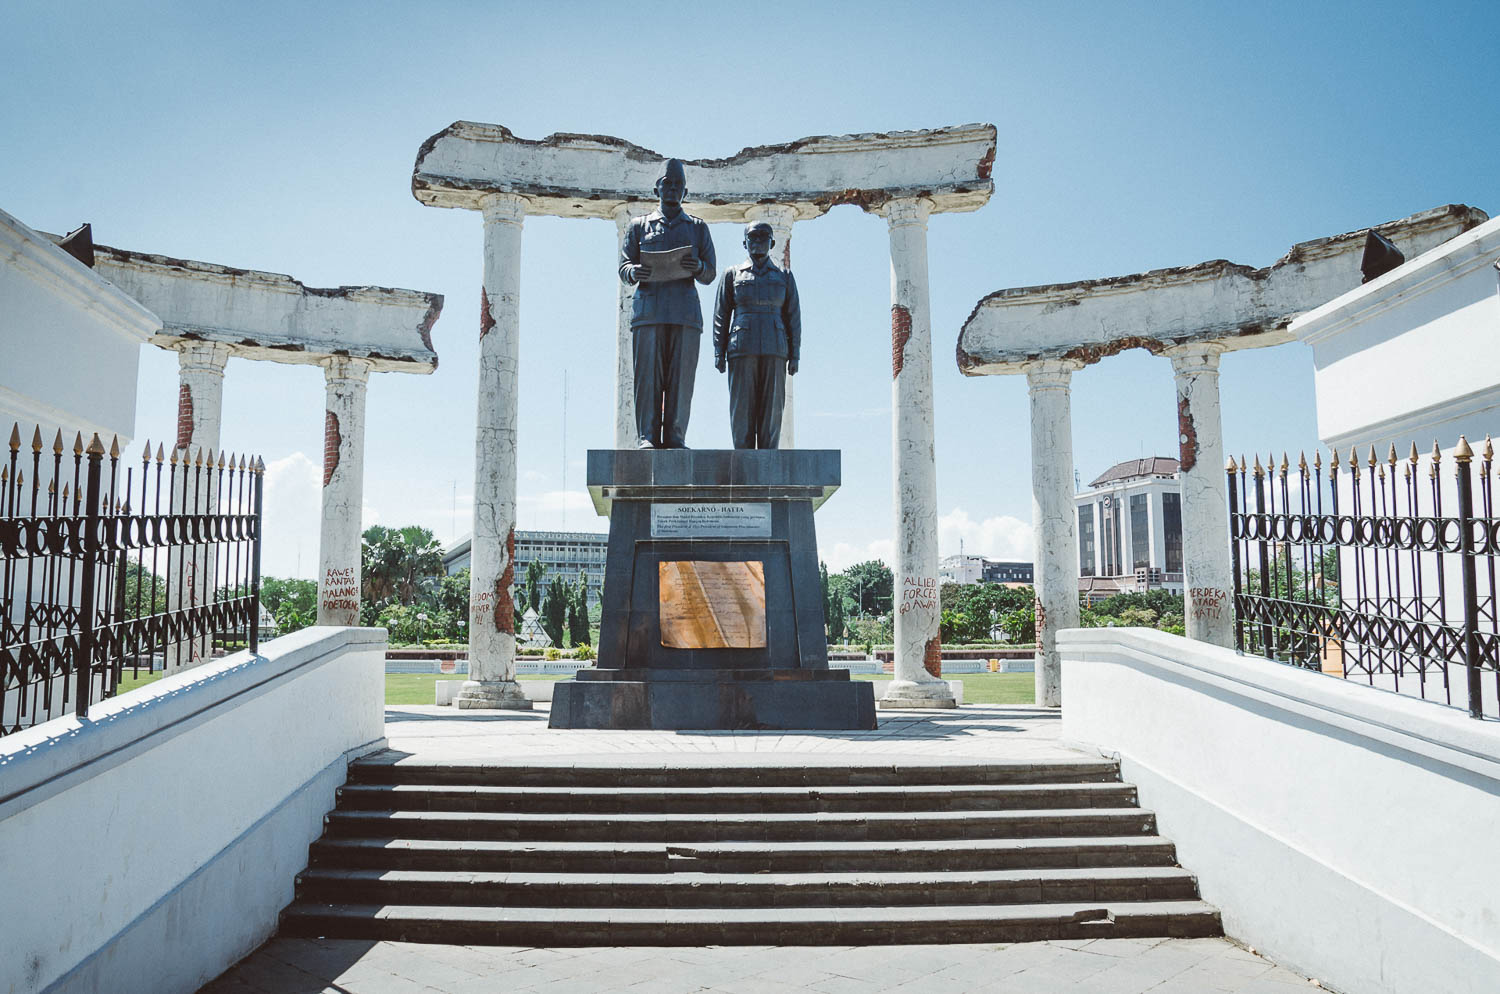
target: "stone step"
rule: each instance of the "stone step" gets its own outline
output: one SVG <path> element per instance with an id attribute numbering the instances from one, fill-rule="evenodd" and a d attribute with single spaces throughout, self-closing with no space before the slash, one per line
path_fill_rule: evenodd
<path id="1" fill-rule="evenodd" d="M 326 836 L 337 837 L 559 841 L 653 841 L 657 842 L 895 840 L 1144 835 L 1156 832 L 1154 814 L 1134 808 L 1089 808 L 1036 811 L 862 812 L 766 814 L 617 814 L 602 818 L 590 815 L 430 811 L 335 811 L 325 817 Z"/>
<path id="2" fill-rule="evenodd" d="M 565 908 L 377 905 L 318 906 L 298 901 L 281 913 L 281 936 L 472 944 L 548 946 L 699 945 L 846 945 L 892 943 L 1006 942 L 1131 937 L 1198 937 L 1222 935 L 1218 911 L 1200 901 L 1062 903 L 1058 904 L 804 908 Z"/>
<path id="3" fill-rule="evenodd" d="M 963 785 L 1118 782 L 1118 763 L 1095 759 L 1061 760 L 1033 763 L 946 763 L 850 765 L 805 765 L 778 758 L 779 765 L 742 763 L 676 769 L 668 763 L 642 764 L 623 760 L 621 765 L 575 766 L 565 762 L 495 765 L 461 761 L 435 762 L 399 758 L 401 754 L 389 752 L 358 760 L 350 766 L 349 783 L 448 784 L 584 788 L 653 787 L 673 789 L 703 787 L 783 787 Z"/>
<path id="4" fill-rule="evenodd" d="M 445 870 L 455 872 L 628 873 L 708 872 L 712 873 L 945 871 L 1083 867 L 1176 866 L 1175 846 L 1157 836 L 929 840 L 919 842 L 859 841 L 794 842 L 723 842 L 688 845 L 661 843 L 524 842 L 434 839 L 322 838 L 311 846 L 311 866 L 403 870 Z"/>
<path id="5" fill-rule="evenodd" d="M 1082 783 L 963 785 L 933 785 L 898 787 L 841 786 L 810 787 L 628 787 L 592 788 L 363 783 L 346 785 L 337 791 L 338 807 L 343 810 L 458 811 L 609 814 L 622 813 L 728 813 L 991 810 L 1024 810 L 1069 808 L 1125 808 L 1137 805 L 1135 786 L 1120 783 Z"/>
<path id="6" fill-rule="evenodd" d="M 832 907 L 984 904 L 993 905 L 1094 902 L 1195 900 L 1198 895 L 1193 877 L 1180 868 L 1140 867 L 998 871 L 762 874 L 670 873 L 665 874 L 489 873 L 439 871 L 314 868 L 298 877 L 298 899 L 308 903 L 340 904 L 664 908 Z"/>

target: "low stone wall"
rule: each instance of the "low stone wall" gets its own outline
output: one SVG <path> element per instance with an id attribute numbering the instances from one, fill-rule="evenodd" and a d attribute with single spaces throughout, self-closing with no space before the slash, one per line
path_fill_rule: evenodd
<path id="1" fill-rule="evenodd" d="M 1495 884 L 1500 878 L 1500 725 L 1469 719 L 1464 712 L 1154 631 L 1116 628 L 1066 630 L 1057 639 L 1063 661 L 1063 738 L 1120 758 L 1123 778 L 1138 785 L 1142 805 L 1157 812 L 1162 835 L 1176 842 L 1180 863 L 1198 876 L 1204 899 L 1220 907 L 1227 934 L 1334 989 L 1362 994 L 1478 994 L 1495 991 L 1500 971 L 1500 914 Z"/>
<path id="2" fill-rule="evenodd" d="M 20 994 L 45 991 L 128 994 L 190 994 L 269 938 L 329 810 L 351 759 L 383 745 L 383 629 L 311 628 L 265 643 L 258 658 L 239 652 L 94 706 L 88 718 L 64 717 L 0 739 L 0 889 L 9 898 L 0 901 L 0 990 Z"/>

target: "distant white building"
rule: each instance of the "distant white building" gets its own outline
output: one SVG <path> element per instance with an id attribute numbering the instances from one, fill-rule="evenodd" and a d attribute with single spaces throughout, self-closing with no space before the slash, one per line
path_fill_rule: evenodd
<path id="1" fill-rule="evenodd" d="M 940 561 L 938 573 L 940 582 L 966 584 L 985 582 L 993 583 L 1030 585 L 1033 581 L 1034 567 L 1031 562 L 990 560 L 982 556 L 959 554 L 946 557 Z"/>
<path id="2" fill-rule="evenodd" d="M 584 573 L 588 590 L 588 601 L 591 606 L 601 599 L 608 542 L 608 536 L 602 533 L 516 530 L 515 588 L 519 590 L 524 583 L 527 565 L 534 560 L 542 561 L 548 582 L 555 577 L 560 577 L 570 584 L 575 583 L 580 572 Z M 451 545 L 444 553 L 444 567 L 448 576 L 470 566 L 471 539 L 467 537 Z"/>
<path id="3" fill-rule="evenodd" d="M 1183 555 L 1179 460 L 1159 456 L 1126 461 L 1112 466 L 1089 484 L 1089 489 L 1074 496 L 1078 520 L 1079 590 L 1090 604 L 1119 593 L 1164 589 L 1179 595 L 1183 593 Z"/>

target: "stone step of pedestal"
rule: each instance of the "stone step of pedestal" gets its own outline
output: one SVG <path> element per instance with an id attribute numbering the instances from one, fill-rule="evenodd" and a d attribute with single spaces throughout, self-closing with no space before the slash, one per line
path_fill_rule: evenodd
<path id="1" fill-rule="evenodd" d="M 350 764 L 349 783 L 453 784 L 499 786 L 547 786 L 577 788 L 659 787 L 671 789 L 705 787 L 780 787 L 966 785 L 1119 782 L 1118 763 L 1095 759 L 1059 760 L 1035 763 L 941 763 L 873 765 L 801 765 L 782 757 L 778 764 L 717 765 L 683 768 L 660 762 L 653 765 L 575 766 L 565 762 L 553 764 L 492 765 L 470 762 L 430 762 L 375 757 Z"/>
<path id="2" fill-rule="evenodd" d="M 1203 937 L 1223 934 L 1217 910 L 1200 901 L 1094 902 L 1057 904 L 744 909 L 740 908 L 579 908 L 460 906 L 353 905 L 330 906 L 296 902 L 281 913 L 282 936 L 473 944 L 546 946 L 697 945 L 845 945 L 895 943 L 1007 942 L 1130 937 Z"/>
<path id="3" fill-rule="evenodd" d="M 1155 833 L 1154 814 L 1130 807 L 1007 811 L 883 812 L 834 812 L 774 814 L 614 814 L 604 818 L 593 815 L 431 811 L 386 811 L 336 810 L 325 818 L 326 836 L 338 837 L 513 840 L 706 842 L 743 841 L 891 840 L 1142 835 Z"/>
<path id="4" fill-rule="evenodd" d="M 779 813 L 984 810 L 1027 810 L 1065 808 L 1124 808 L 1136 805 L 1136 790 L 1131 784 L 1095 783 L 900 786 L 896 787 L 842 786 L 814 787 L 624 787 L 594 788 L 397 784 L 351 784 L 337 790 L 338 807 L 343 810 L 459 811 L 605 814 L 628 813 Z"/>
<path id="5" fill-rule="evenodd" d="M 311 866 L 376 869 L 601 874 L 695 872 L 708 873 L 899 872 L 1147 866 L 1176 866 L 1175 846 L 1157 836 L 925 840 L 918 842 L 728 842 L 681 845 L 662 843 L 521 842 L 427 839 L 323 838 L 312 844 Z"/>
<path id="6" fill-rule="evenodd" d="M 313 868 L 297 879 L 299 900 L 309 904 L 333 904 L 667 908 L 842 907 L 917 905 L 997 905 L 1096 902 L 1197 900 L 1196 881 L 1184 869 L 1169 867 L 934 872 L 720 874 L 699 872 L 656 874 L 501 873 Z"/>

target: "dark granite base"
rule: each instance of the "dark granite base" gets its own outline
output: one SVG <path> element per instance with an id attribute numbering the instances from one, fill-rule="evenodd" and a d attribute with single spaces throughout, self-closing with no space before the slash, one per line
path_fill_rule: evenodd
<path id="1" fill-rule="evenodd" d="M 559 681 L 554 688 L 549 728 L 696 730 L 755 729 L 792 730 L 864 730 L 876 728 L 874 689 L 870 682 L 849 680 L 847 671 L 769 670 L 754 671 L 710 670 L 682 671 L 666 679 L 658 670 L 650 679 L 628 679 L 633 675 L 646 676 L 642 670 L 594 671 L 573 680 Z"/>

